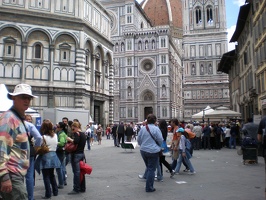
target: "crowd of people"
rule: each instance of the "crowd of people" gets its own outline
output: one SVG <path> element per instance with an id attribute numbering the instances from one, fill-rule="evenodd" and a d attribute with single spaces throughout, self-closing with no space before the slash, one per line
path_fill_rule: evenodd
<path id="1" fill-rule="evenodd" d="M 81 125 L 78 120 L 69 121 L 65 116 L 60 123 L 54 124 L 48 119 L 43 120 L 39 131 L 32 123 L 32 119 L 31 115 L 26 115 L 25 112 L 29 107 L 31 100 L 39 97 L 32 95 L 31 86 L 26 84 L 17 84 L 13 93 L 8 93 L 8 98 L 13 101 L 13 106 L 7 111 L 2 114 L 0 118 L 0 135 L 1 139 L 0 148 L 1 153 L 0 160 L 0 199 L 11 200 L 34 200 L 34 172 L 42 173 L 45 191 L 43 199 L 51 199 L 51 196 L 57 196 L 59 192 L 67 183 L 67 179 L 66 164 L 71 163 L 73 175 L 73 190 L 68 193 L 69 195 L 78 194 L 86 191 L 85 177 L 80 182 L 80 166 L 79 161 L 84 161 L 84 150 L 86 142 L 86 137 L 85 133 L 81 131 Z M 66 152 L 64 147 L 67 142 L 75 145 L 76 149 L 70 153 Z M 45 153 L 41 153 L 41 149 L 46 149 Z M 58 180 L 56 180 L 55 171 L 57 174 Z"/>
<path id="2" fill-rule="evenodd" d="M 84 151 L 86 144 L 89 151 L 94 143 L 102 144 L 102 138 L 105 134 L 107 139 L 114 139 L 114 147 L 119 147 L 124 143 L 136 140 L 140 147 L 140 152 L 146 167 L 143 174 L 138 177 L 146 180 L 146 192 L 155 192 L 154 181 L 163 181 L 163 165 L 167 168 L 166 172 L 172 177 L 180 173 L 181 165 L 185 166 L 183 172 L 192 175 L 197 174 L 190 159 L 193 155 L 193 150 L 208 149 L 220 149 L 224 147 L 232 149 L 236 149 L 236 139 L 240 137 L 240 131 L 246 136 L 254 137 L 258 141 L 266 142 L 265 135 L 266 118 L 261 119 L 260 125 L 254 124 L 250 118 L 243 127 L 237 122 L 233 122 L 226 124 L 220 123 L 216 124 L 212 123 L 183 123 L 176 119 L 171 119 L 168 124 L 165 120 L 158 120 L 154 114 L 148 114 L 147 119 L 142 124 L 124 123 L 109 125 L 108 124 L 104 130 L 101 124 L 95 125 L 91 121 L 83 131 L 80 123 L 77 118 L 70 122 L 66 116 L 61 121 L 54 124 L 48 119 L 44 119 L 39 131 L 32 123 L 32 116 L 24 114 L 28 108 L 32 99 L 39 97 L 32 95 L 31 86 L 24 84 L 18 84 L 15 88 L 13 93 L 8 93 L 8 98 L 13 101 L 13 106 L 7 111 L 2 114 L 0 118 L 0 135 L 1 139 L 0 148 L 1 153 L 0 158 L 0 199 L 11 200 L 34 200 L 34 170 L 42 174 L 45 191 L 43 199 L 49 199 L 53 196 L 57 196 L 60 189 L 67 185 L 67 176 L 66 165 L 71 164 L 73 176 L 73 190 L 67 194 L 74 195 L 81 193 L 86 192 L 86 185 L 84 174 L 81 174 L 80 164 L 85 158 Z M 65 149 L 66 143 L 73 143 L 77 148 L 73 151 L 68 153 Z M 169 163 L 165 158 L 164 153 L 166 149 L 171 151 L 172 163 Z M 49 149 L 47 152 L 42 154 L 37 152 L 45 146 Z M 170 143 L 170 147 L 167 146 L 169 132 L 173 133 Z M 55 173 L 57 173 L 57 180 Z"/>

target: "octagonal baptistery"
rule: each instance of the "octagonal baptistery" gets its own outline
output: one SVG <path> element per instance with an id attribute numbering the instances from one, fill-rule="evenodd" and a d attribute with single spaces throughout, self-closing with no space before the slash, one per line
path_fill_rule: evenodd
<path id="1" fill-rule="evenodd" d="M 182 27 L 183 29 L 182 20 L 182 0 L 144 0 L 141 4 L 142 9 L 143 9 L 151 21 L 154 26 L 158 26 L 169 25 L 172 29 L 172 34 L 174 34 L 174 38 L 175 37 L 179 38 L 182 37 Z"/>

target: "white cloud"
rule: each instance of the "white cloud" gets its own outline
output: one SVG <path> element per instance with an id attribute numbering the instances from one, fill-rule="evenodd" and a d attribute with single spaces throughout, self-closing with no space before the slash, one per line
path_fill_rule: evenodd
<path id="1" fill-rule="evenodd" d="M 234 0 L 233 3 L 234 4 L 235 4 L 239 6 L 241 6 L 245 4 L 245 0 Z"/>
<path id="2" fill-rule="evenodd" d="M 235 43 L 234 42 L 230 43 L 228 42 L 231 40 L 232 36 L 235 31 L 236 27 L 236 25 L 235 25 L 231 26 L 231 27 L 227 29 L 228 35 L 227 33 L 228 43 L 228 51 L 230 51 L 234 49 L 235 49 Z"/>

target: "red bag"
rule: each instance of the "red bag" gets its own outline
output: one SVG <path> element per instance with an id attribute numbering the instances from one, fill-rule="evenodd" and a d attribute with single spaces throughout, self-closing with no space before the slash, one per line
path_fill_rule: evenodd
<path id="1" fill-rule="evenodd" d="M 67 151 L 69 153 L 75 152 L 77 148 L 78 144 L 75 144 L 71 142 L 67 142 L 65 146 L 65 151 Z"/>
<path id="2" fill-rule="evenodd" d="M 91 174 L 92 170 L 92 167 L 88 164 L 83 161 L 81 161 L 79 162 L 80 166 L 80 181 L 84 180 L 83 179 L 83 176 L 86 174 Z"/>

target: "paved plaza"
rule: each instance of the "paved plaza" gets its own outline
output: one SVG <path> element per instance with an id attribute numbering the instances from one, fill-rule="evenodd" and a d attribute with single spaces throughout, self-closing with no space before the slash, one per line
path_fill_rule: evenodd
<path id="1" fill-rule="evenodd" d="M 170 178 L 170 174 L 165 172 L 166 168 L 164 168 L 164 182 L 155 182 L 156 191 L 152 193 L 145 193 L 145 181 L 139 179 L 138 175 L 143 173 L 145 169 L 144 164 L 139 151 L 139 147 L 132 151 L 116 147 L 113 146 L 113 140 L 108 140 L 104 137 L 101 145 L 94 144 L 91 151 L 85 150 L 87 161 L 93 168 L 92 175 L 86 175 L 87 192 L 76 195 L 67 195 L 73 188 L 71 166 L 67 165 L 68 177 L 67 186 L 60 190 L 58 197 L 52 197 L 52 199 L 61 200 L 69 199 L 108 200 L 177 200 L 252 200 L 256 200 L 265 199 L 264 194 L 265 182 L 264 161 L 262 157 L 259 157 L 258 164 L 251 164 L 243 165 L 242 160 L 242 156 L 237 155 L 236 150 L 227 149 L 215 150 L 206 150 L 194 151 L 193 157 L 191 161 L 197 173 L 194 175 L 187 175 L 184 171 L 179 175 L 175 175 L 174 178 Z M 41 199 L 44 194 L 44 187 L 42 177 L 36 173 L 35 200 Z M 171 163 L 171 157 L 166 158 Z M 184 169 L 183 165 L 180 171 Z"/>

